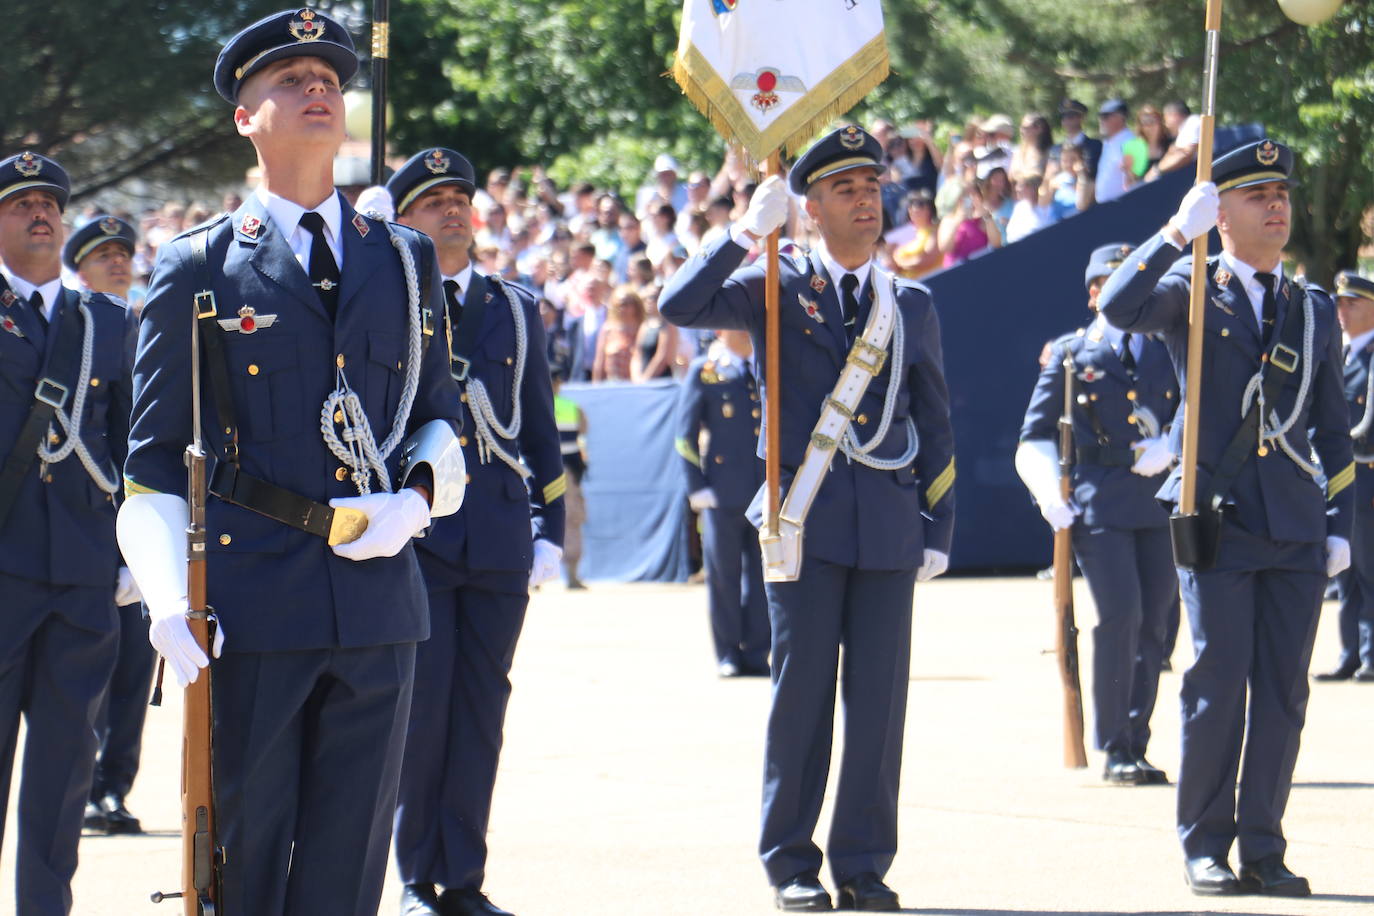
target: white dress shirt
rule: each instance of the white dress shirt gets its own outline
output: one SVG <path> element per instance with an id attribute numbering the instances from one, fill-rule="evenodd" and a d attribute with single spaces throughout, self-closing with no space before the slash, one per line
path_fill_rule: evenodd
<path id="1" fill-rule="evenodd" d="M 296 259 L 305 273 L 309 275 L 309 260 L 313 237 L 310 232 L 300 226 L 300 219 L 307 212 L 318 212 L 324 220 L 326 239 L 341 274 L 343 269 L 343 253 L 341 239 L 342 210 L 336 193 L 332 193 L 312 211 L 260 187 L 254 192 L 267 211 L 271 221 L 282 234 Z"/>
<path id="2" fill-rule="evenodd" d="M 456 295 L 459 303 L 461 304 L 472 280 L 473 268 L 471 261 L 468 264 L 461 272 L 451 276 L 447 275 L 442 276 L 443 281 L 455 281 L 458 287 Z"/>
<path id="3" fill-rule="evenodd" d="M 5 278 L 11 290 L 27 303 L 36 289 L 42 294 L 45 308 L 45 318 L 51 321 L 62 290 L 62 285 L 60 276 L 39 286 L 35 285 L 11 272 L 6 266 L 0 264 L 0 272 Z"/>
<path id="4" fill-rule="evenodd" d="M 1256 325 L 1262 329 L 1264 289 L 1263 284 L 1256 279 L 1256 268 L 1237 259 L 1224 250 L 1220 256 L 1220 263 L 1240 281 L 1246 293 L 1255 316 Z M 1281 262 L 1273 272 L 1275 279 L 1274 293 L 1276 297 L 1282 284 L 1283 270 Z"/>

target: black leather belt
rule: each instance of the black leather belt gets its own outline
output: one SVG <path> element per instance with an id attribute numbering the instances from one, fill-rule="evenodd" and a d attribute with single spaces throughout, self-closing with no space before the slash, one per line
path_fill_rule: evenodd
<path id="1" fill-rule="evenodd" d="M 350 542 L 360 535 L 367 525 L 366 515 L 356 509 L 337 509 L 313 500 L 241 471 L 238 465 L 221 460 L 212 474 L 209 491 L 218 498 L 313 535 L 325 538 L 331 545 Z"/>
<path id="2" fill-rule="evenodd" d="M 1076 450 L 1076 461 L 1080 464 L 1093 464 L 1108 467 L 1129 467 L 1134 465 L 1136 458 L 1133 450 L 1092 446 L 1078 446 Z"/>

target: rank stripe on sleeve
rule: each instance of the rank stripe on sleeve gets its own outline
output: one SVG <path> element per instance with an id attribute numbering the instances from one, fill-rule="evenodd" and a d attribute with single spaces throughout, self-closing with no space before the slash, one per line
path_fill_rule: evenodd
<path id="1" fill-rule="evenodd" d="M 124 480 L 124 490 L 126 498 L 133 495 L 152 494 L 156 494 L 162 492 L 142 485 L 125 475 Z"/>
<path id="2" fill-rule="evenodd" d="M 685 459 L 697 467 L 701 468 L 701 459 L 699 453 L 686 438 L 679 437 L 675 439 L 675 447 L 677 452 Z"/>
<path id="3" fill-rule="evenodd" d="M 953 485 L 956 475 L 955 462 L 953 457 L 945 469 L 931 484 L 927 489 L 926 498 L 928 507 L 932 508 L 943 498 Z"/>
<path id="4" fill-rule="evenodd" d="M 1353 460 L 1349 465 L 1328 480 L 1327 489 L 1328 502 L 1350 485 L 1355 480 L 1355 464 Z"/>
<path id="5" fill-rule="evenodd" d="M 543 496 L 544 504 L 548 505 L 560 497 L 563 496 L 567 489 L 567 481 L 566 474 L 560 474 L 556 479 L 552 481 L 543 488 Z"/>

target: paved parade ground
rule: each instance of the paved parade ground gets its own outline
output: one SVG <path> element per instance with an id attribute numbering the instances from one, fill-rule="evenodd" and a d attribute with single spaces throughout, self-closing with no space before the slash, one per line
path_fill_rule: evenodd
<path id="1" fill-rule="evenodd" d="M 1100 781 L 1102 756 L 1090 750 L 1088 770 L 1065 770 L 1061 764 L 1059 683 L 1054 658 L 1050 584 L 1020 577 L 995 579 L 952 578 L 918 586 L 901 810 L 901 848 L 888 880 L 911 912 L 946 914 L 1130 913 L 1368 914 L 1374 912 L 1374 684 L 1315 685 L 1286 824 L 1289 866 L 1312 879 L 1311 900 L 1193 897 L 1185 887 L 1173 819 L 1173 787 L 1110 788 Z M 606 585 L 571 594 L 550 585 L 534 596 L 512 676 L 515 687 L 491 827 L 487 890 L 494 901 L 522 916 L 644 916 L 765 914 L 775 911 L 755 848 L 768 683 L 762 679 L 720 680 L 715 676 L 702 586 Z M 177 788 L 180 705 L 174 688 L 164 709 L 150 711 L 141 773 L 128 802 L 151 835 L 131 838 L 85 837 L 74 889 L 78 916 L 179 916 L 179 901 L 151 905 L 149 891 L 176 889 L 179 866 Z M 1178 673 L 1164 674 L 1149 758 L 1173 777 L 1178 767 Z M 0 870 L 0 913 L 12 906 L 15 812 L 12 804 Z M 1326 605 L 1313 668 L 1330 669 L 1336 660 L 1335 606 Z M 1080 580 L 1078 603 L 1084 673 L 1090 671 L 1091 604 Z M 394 915 L 400 889 L 391 873 L 381 912 Z M 1180 672 L 1190 655 L 1185 626 L 1174 662 Z"/>

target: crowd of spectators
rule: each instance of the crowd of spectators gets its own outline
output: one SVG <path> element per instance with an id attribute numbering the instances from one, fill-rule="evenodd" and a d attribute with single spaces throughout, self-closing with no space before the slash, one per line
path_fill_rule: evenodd
<path id="1" fill-rule="evenodd" d="M 658 155 L 650 174 L 629 200 L 583 181 L 561 190 L 541 167 L 490 170 L 474 196 L 474 260 L 480 270 L 525 285 L 539 296 L 552 358 L 569 381 L 643 381 L 679 374 L 710 341 L 709 335 L 678 330 L 658 317 L 658 293 L 685 260 L 723 234 L 744 213 L 755 188 L 756 174 L 733 152 L 727 152 L 714 172 L 683 169 L 671 155 Z M 939 137 L 931 122 L 918 120 L 902 127 L 881 119 L 866 126 L 887 151 L 881 185 L 885 232 L 876 254 L 886 267 L 914 279 L 1010 243 L 1195 160 L 1199 122 L 1180 101 L 1131 111 L 1120 100 L 1108 100 L 1097 111 L 1098 137 L 1089 136 L 1083 126 L 1089 109 L 1067 98 L 1056 111 L 1057 126 L 1044 114 L 1028 111 L 1018 123 L 1002 113 L 968 121 L 962 130 Z M 139 304 L 160 243 L 220 212 L 231 212 L 242 203 L 238 194 L 228 194 L 217 209 L 205 203 L 172 203 L 137 214 L 117 213 L 140 229 L 132 299 Z M 802 249 L 814 241 L 799 201 L 783 232 Z M 77 216 L 77 225 L 97 213 L 93 206 Z"/>

